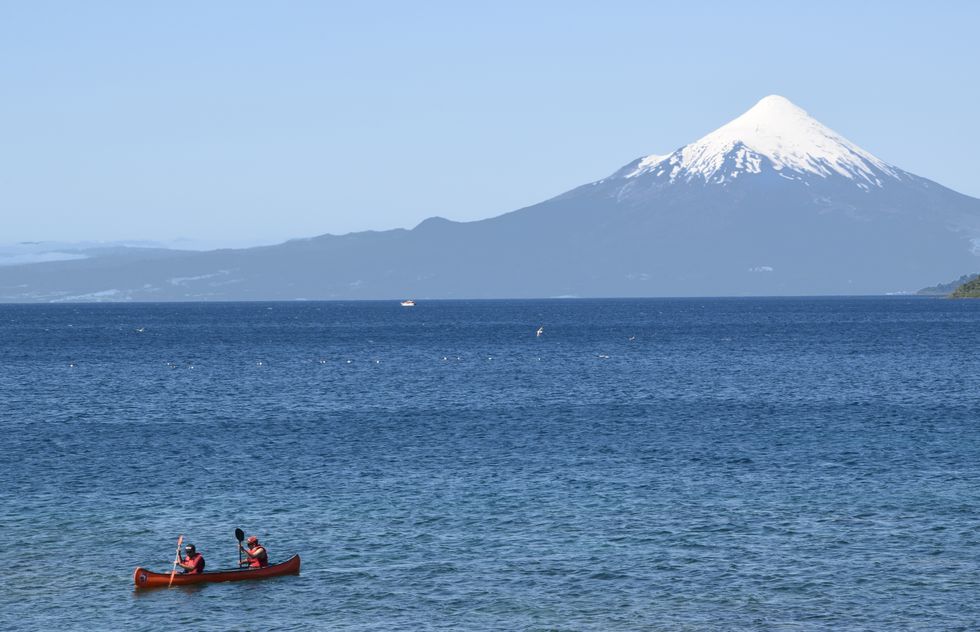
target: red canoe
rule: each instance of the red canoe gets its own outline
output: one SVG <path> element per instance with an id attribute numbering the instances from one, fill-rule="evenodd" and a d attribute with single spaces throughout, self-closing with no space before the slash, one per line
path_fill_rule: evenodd
<path id="1" fill-rule="evenodd" d="M 263 568 L 252 568 L 208 571 L 198 574 L 177 574 L 173 576 L 173 586 L 178 586 L 205 583 L 262 579 L 286 575 L 299 575 L 301 562 L 299 555 L 295 555 L 286 561 Z M 134 575 L 135 589 L 164 588 L 170 585 L 171 573 L 156 573 L 137 566 Z"/>

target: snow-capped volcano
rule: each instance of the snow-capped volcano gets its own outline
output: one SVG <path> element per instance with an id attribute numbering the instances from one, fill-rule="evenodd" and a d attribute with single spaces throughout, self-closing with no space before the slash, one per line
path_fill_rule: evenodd
<path id="1" fill-rule="evenodd" d="M 700 139 L 667 155 L 650 155 L 635 161 L 615 175 L 624 178 L 652 176 L 671 181 L 699 181 L 723 184 L 746 174 L 757 174 L 769 169 L 788 179 L 802 179 L 807 176 L 829 177 L 835 175 L 843 176 L 862 188 L 883 186 L 883 178 L 901 179 L 904 172 L 886 163 L 822 124 L 784 97 L 770 94 L 742 115 Z"/>
<path id="2" fill-rule="evenodd" d="M 262 248 L 118 256 L 110 253 L 89 259 L 0 267 L 0 301 L 77 300 L 237 300 L 315 298 L 423 298 L 589 296 L 697 296 L 869 294 L 914 290 L 979 270 L 980 202 L 886 163 L 818 122 L 783 97 L 769 96 L 729 123 L 671 154 L 640 157 L 608 177 L 516 211 L 468 224 L 431 217 L 413 229 L 317 237 Z"/>

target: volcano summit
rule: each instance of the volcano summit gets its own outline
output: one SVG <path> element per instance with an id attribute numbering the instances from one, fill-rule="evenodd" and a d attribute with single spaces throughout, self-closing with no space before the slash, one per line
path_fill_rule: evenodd
<path id="1" fill-rule="evenodd" d="M 980 236 L 980 202 L 887 163 L 826 127 L 784 97 L 767 96 L 735 120 L 670 154 L 640 157 L 609 176 L 530 207 L 485 220 L 461 223 L 433 217 L 410 230 L 327 235 L 261 248 L 200 252 L 117 250 L 89 253 L 87 259 L 0 267 L 0 301 L 97 300 L 240 300 L 244 299 L 463 298 L 579 296 L 691 296 L 876 294 L 915 289 L 977 269 L 976 245 Z"/>

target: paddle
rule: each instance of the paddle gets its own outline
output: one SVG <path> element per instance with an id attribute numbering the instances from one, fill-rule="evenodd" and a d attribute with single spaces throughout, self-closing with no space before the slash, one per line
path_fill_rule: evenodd
<path id="1" fill-rule="evenodd" d="M 181 534 L 178 539 L 176 550 L 176 554 L 171 575 L 168 584 L 168 588 L 172 586 L 172 582 L 175 576 L 176 568 L 180 558 L 180 553 L 183 536 Z"/>
<path id="2" fill-rule="evenodd" d="M 242 529 L 236 527 L 235 532 L 235 536 L 238 541 L 239 545 L 238 554 L 239 552 L 239 566 L 241 566 L 243 562 L 242 557 L 242 551 L 241 546 L 244 539 L 245 535 Z"/>

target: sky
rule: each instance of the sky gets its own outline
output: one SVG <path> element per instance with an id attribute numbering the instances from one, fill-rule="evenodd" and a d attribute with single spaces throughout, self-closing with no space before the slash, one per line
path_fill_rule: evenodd
<path id="1" fill-rule="evenodd" d="M 980 2 L 614 2 L 371 2 L 88 2 L 0 1 L 0 244 L 24 241 L 153 241 L 242 246 L 331 233 L 410 227 L 433 215 L 463 221 L 490 217 L 538 202 L 611 173 L 640 155 L 671 152 L 727 122 L 768 94 L 782 94 L 833 129 L 887 162 L 966 194 L 980 198 L 980 80 Z"/>

